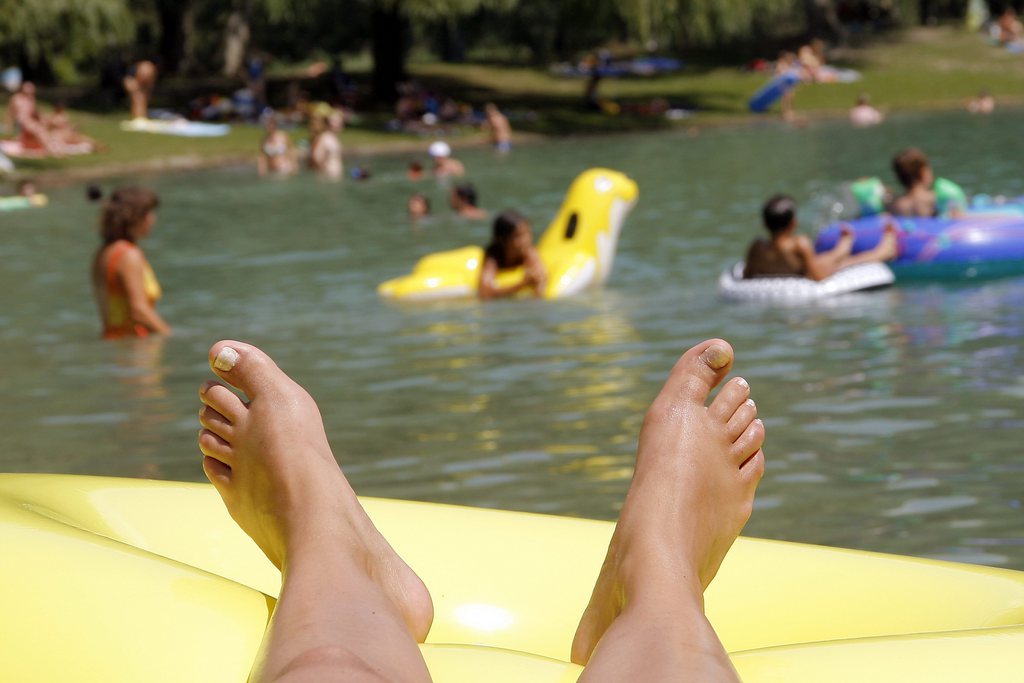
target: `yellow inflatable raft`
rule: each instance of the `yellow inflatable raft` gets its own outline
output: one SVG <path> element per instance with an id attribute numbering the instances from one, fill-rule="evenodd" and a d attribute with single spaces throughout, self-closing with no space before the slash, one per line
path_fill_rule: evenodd
<path id="1" fill-rule="evenodd" d="M 279 574 L 228 516 L 215 491 L 208 485 L 52 475 L 0 475 L 0 594 L 5 613 L 0 625 L 0 681 L 51 682 L 244 683 L 279 588 Z M 1024 664 L 1024 573 L 981 567 L 752 539 L 739 539 L 706 596 L 707 612 L 745 681 L 800 683 L 927 681 L 931 683 L 1020 680 Z M 436 683 L 570 683 L 581 669 L 566 662 L 576 623 L 587 601 L 613 527 L 610 523 L 429 504 L 363 499 L 375 523 L 432 590 L 436 617 L 423 651 Z"/>
<path id="2" fill-rule="evenodd" d="M 636 183 L 622 173 L 602 168 L 592 168 L 579 175 L 572 184 L 560 209 L 538 243 L 538 251 L 548 274 L 548 284 L 543 297 L 550 299 L 569 296 L 604 282 L 611 272 L 619 236 L 625 219 L 637 200 L 638 190 Z M 473 246 L 429 255 L 419 260 L 409 275 L 387 281 L 378 286 L 378 293 L 386 298 L 423 300 L 472 297 L 476 295 L 480 271 L 483 261 L 483 248 Z M 499 272 L 498 286 L 512 285 L 522 280 L 524 274 L 522 268 Z"/>

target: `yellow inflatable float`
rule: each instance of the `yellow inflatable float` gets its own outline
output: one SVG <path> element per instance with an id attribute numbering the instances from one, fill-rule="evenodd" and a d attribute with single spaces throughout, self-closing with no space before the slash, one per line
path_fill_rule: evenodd
<path id="1" fill-rule="evenodd" d="M 550 299 L 573 295 L 604 282 L 611 272 L 619 236 L 625 219 L 637 200 L 638 190 L 636 183 L 620 172 L 602 168 L 592 168 L 579 175 L 572 184 L 560 209 L 539 241 L 537 248 L 548 275 L 548 284 L 543 297 Z M 429 255 L 419 260 L 409 275 L 387 281 L 378 286 L 378 293 L 386 298 L 424 300 L 471 297 L 476 295 L 483 258 L 483 248 L 473 246 Z M 499 272 L 497 283 L 501 288 L 521 281 L 524 275 L 522 268 Z"/>
<path id="2" fill-rule="evenodd" d="M 72 476 L 0 474 L 0 588 L 5 614 L 0 623 L 0 681 L 51 682 L 244 683 L 279 589 L 279 573 L 232 521 L 210 485 Z M 740 538 L 706 595 L 707 613 L 746 683 L 926 682 L 1019 681 L 1024 663 L 1024 573 L 997 569 L 778 542 Z M 434 598 L 435 620 L 423 652 L 436 683 L 570 683 L 581 669 L 566 662 L 577 621 L 586 604 L 612 529 L 611 523 L 430 504 L 363 499 L 376 525 L 427 584 Z"/>

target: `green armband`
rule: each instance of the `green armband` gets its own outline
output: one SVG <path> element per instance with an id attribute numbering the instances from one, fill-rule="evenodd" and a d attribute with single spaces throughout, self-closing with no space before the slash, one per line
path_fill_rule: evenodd
<path id="1" fill-rule="evenodd" d="M 966 210 L 968 206 L 968 202 L 966 194 L 961 186 L 954 182 L 944 178 L 936 178 L 933 187 L 936 199 L 936 214 L 941 217 L 948 216 L 949 213 L 955 210 Z"/>
<path id="2" fill-rule="evenodd" d="M 850 191 L 858 206 L 860 216 L 864 217 L 878 214 L 884 210 L 884 198 L 885 192 L 884 185 L 880 179 L 876 177 L 863 178 L 852 183 L 850 187 Z"/>

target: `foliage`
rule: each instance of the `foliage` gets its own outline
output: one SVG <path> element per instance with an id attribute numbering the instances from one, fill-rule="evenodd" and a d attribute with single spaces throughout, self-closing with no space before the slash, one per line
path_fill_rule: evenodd
<path id="1" fill-rule="evenodd" d="M 131 41 L 135 35 L 135 21 L 126 0 L 0 0 L 0 52 L 5 62 L 36 64 L 59 55 L 75 64 L 94 60 L 105 48 Z"/>

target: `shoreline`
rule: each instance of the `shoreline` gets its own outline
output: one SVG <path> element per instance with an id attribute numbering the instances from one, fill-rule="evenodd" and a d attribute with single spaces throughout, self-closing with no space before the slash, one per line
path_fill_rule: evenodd
<path id="1" fill-rule="evenodd" d="M 115 163 L 101 163 L 73 168 L 32 171 L 16 170 L 6 178 L 14 182 L 28 178 L 41 187 L 60 187 L 77 183 L 129 175 L 145 175 L 255 165 L 256 152 L 203 155 L 195 154 L 159 156 L 139 161 Z M 836 122 L 847 118 L 848 112 L 826 109 L 796 110 L 803 120 L 796 122 L 785 122 L 776 111 L 768 115 L 745 114 L 727 115 L 701 120 L 698 113 L 693 121 L 685 120 L 657 129 L 641 127 L 610 131 L 584 130 L 576 134 L 555 135 L 530 132 L 513 132 L 513 142 L 516 146 L 537 144 L 552 140 L 644 134 L 681 133 L 698 134 L 703 130 L 752 127 L 769 124 L 799 128 L 819 122 Z M 405 153 L 423 153 L 425 146 L 435 138 L 425 136 L 421 139 L 405 139 L 344 145 L 344 155 L 369 157 Z M 965 110 L 962 102 L 933 102 L 883 112 L 887 118 L 895 114 L 930 113 L 945 113 Z M 469 149 L 489 146 L 489 142 L 481 136 L 445 138 L 453 149 Z M 1024 97 L 1001 98 L 1000 110 L 1024 107 Z"/>

